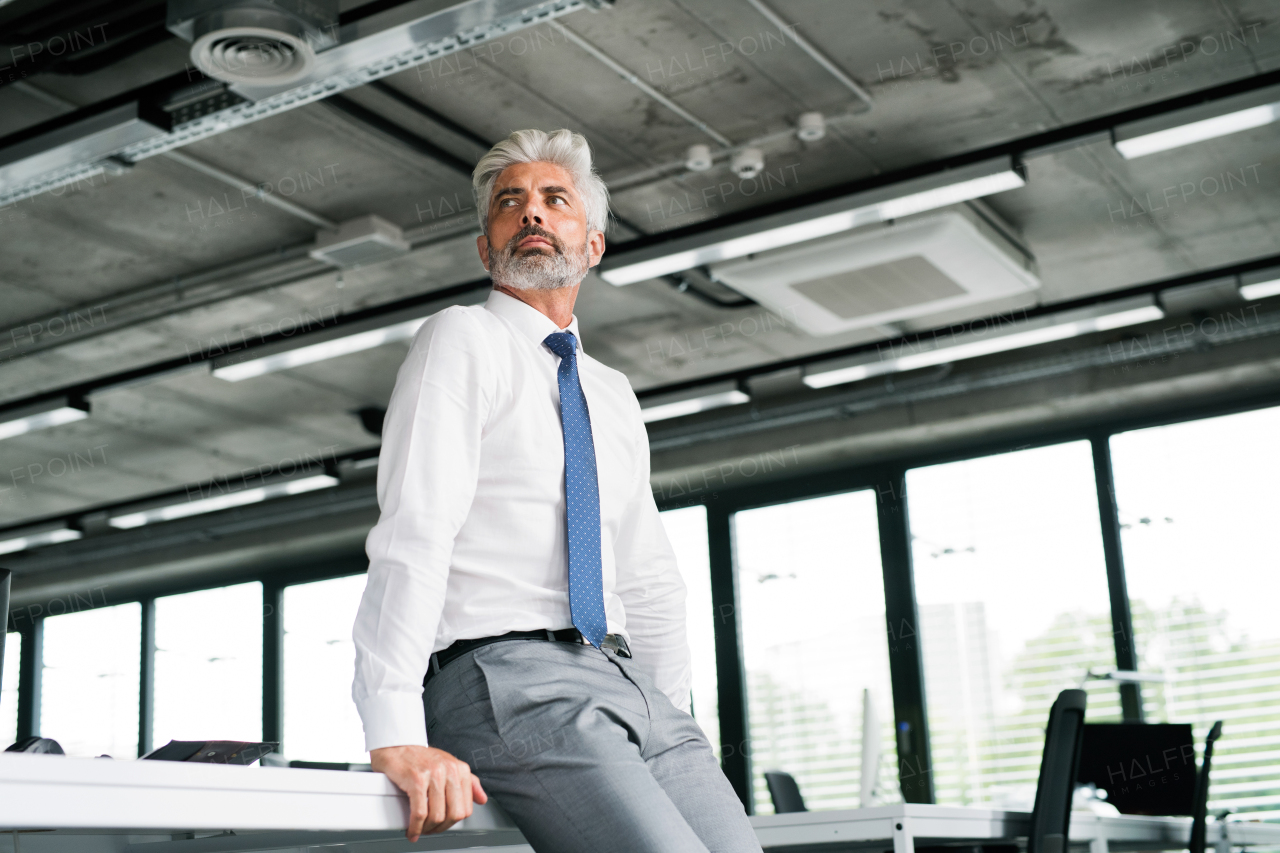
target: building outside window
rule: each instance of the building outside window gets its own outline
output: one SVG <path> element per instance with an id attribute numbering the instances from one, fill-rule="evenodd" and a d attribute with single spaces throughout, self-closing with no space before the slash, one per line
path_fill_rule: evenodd
<path id="1" fill-rule="evenodd" d="M 138 749 L 141 652 L 141 606 L 135 602 L 48 617 L 44 621 L 41 704 L 39 735 L 56 740 L 68 755 L 92 757 L 105 754 L 117 758 L 136 758 Z"/>
<path id="2" fill-rule="evenodd" d="M 1111 441 L 1124 558 L 1140 669 L 1162 676 L 1165 682 L 1141 685 L 1148 721 L 1192 723 L 1198 746 L 1215 720 L 1225 723 L 1215 751 L 1210 792 L 1210 810 L 1253 811 L 1280 808 L 1280 603 L 1280 550 L 1276 533 L 1280 476 L 1280 407 L 1117 434 Z"/>
<path id="3" fill-rule="evenodd" d="M 706 508 L 698 505 L 661 513 L 663 524 L 674 551 L 687 591 L 686 613 L 688 642 L 690 647 L 693 682 L 692 691 L 692 712 L 719 758 L 721 752 L 718 709 L 718 687 L 715 652 L 714 621 L 717 617 L 713 611 L 711 590 Z"/>
<path id="4" fill-rule="evenodd" d="M 741 511 L 733 519 L 747 688 L 750 743 L 733 747 L 751 750 L 755 812 L 774 811 L 762 773 L 778 769 L 795 776 L 809 810 L 857 807 L 860 803 L 863 744 L 863 706 L 868 690 L 876 722 L 869 736 L 877 738 L 881 756 L 876 772 L 879 802 L 899 801 L 878 526 L 874 492 L 865 490 Z"/>
<path id="5" fill-rule="evenodd" d="M 156 633 L 153 743 L 157 748 L 172 740 L 225 740 L 260 741 L 262 734 L 262 662 L 263 600 L 261 583 L 254 582 L 158 598 L 155 602 L 155 629 Z"/>
<path id="6" fill-rule="evenodd" d="M 1060 690 L 1078 687 L 1089 667 L 1115 668 L 1109 596 L 1090 443 L 1079 441 L 909 470 L 906 483 L 936 802 L 944 804 L 987 804 L 1032 809 L 1049 709 Z M 1120 721 L 1119 697 L 1114 685 L 1090 684 L 1088 721 Z"/>
<path id="7" fill-rule="evenodd" d="M 284 590 L 284 726 L 282 750 L 290 759 L 337 762 L 362 763 L 370 760 L 364 748 L 363 727 L 351 697 L 355 652 L 351 633 L 366 580 L 365 574 L 290 586 Z"/>

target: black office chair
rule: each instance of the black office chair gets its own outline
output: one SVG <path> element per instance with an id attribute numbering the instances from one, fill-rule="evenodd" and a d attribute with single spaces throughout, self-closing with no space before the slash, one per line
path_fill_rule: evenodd
<path id="1" fill-rule="evenodd" d="M 767 785 L 773 804 L 775 813 L 781 814 L 785 813 L 806 812 L 807 808 L 794 778 L 788 773 L 776 770 L 764 772 Z"/>
<path id="2" fill-rule="evenodd" d="M 1034 806 L 1032 811 L 1027 853 L 1066 853 L 1074 788 L 1080 761 L 1087 696 L 1084 690 L 1070 689 L 1061 692 L 1051 707 Z"/>
<path id="3" fill-rule="evenodd" d="M 1211 763 L 1215 742 L 1220 737 L 1223 725 L 1223 721 L 1216 721 L 1206 737 L 1203 757 L 1196 781 L 1194 802 L 1192 815 L 1193 819 L 1189 844 L 1189 853 L 1204 853 L 1206 845 L 1207 804 Z"/>

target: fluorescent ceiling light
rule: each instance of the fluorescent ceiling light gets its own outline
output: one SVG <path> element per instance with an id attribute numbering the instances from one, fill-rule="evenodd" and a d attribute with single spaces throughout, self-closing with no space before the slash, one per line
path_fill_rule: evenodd
<path id="1" fill-rule="evenodd" d="M 1242 285 L 1239 290 L 1241 297 L 1246 300 L 1254 300 L 1266 298 L 1271 296 L 1280 295 L 1280 276 L 1271 279 Z"/>
<path id="2" fill-rule="evenodd" d="M 27 528 L 0 533 L 0 537 L 7 537 L 0 540 L 0 554 L 15 553 L 37 547 L 80 539 L 83 535 L 80 531 L 67 527 L 64 522 L 54 526 Z"/>
<path id="3" fill-rule="evenodd" d="M 86 402 L 72 400 L 64 397 L 0 413 L 0 439 L 6 439 L 44 428 L 57 426 L 84 419 L 89 416 L 89 408 Z"/>
<path id="4" fill-rule="evenodd" d="M 727 406 L 750 402 L 750 396 L 737 388 L 736 383 L 730 381 L 705 385 L 684 391 L 659 396 L 642 401 L 642 416 L 645 423 L 661 420 L 669 419 Z"/>
<path id="5" fill-rule="evenodd" d="M 1114 129 L 1114 148 L 1127 160 L 1156 153 L 1270 124 L 1280 118 L 1280 86 L 1263 89 L 1119 126 Z"/>
<path id="6" fill-rule="evenodd" d="M 212 373 L 217 378 L 233 382 L 370 349 L 392 342 L 412 339 L 426 318 L 415 319 L 291 349 L 236 363 L 233 356 L 215 363 Z"/>
<path id="7" fill-rule="evenodd" d="M 1008 170 L 908 195 L 882 202 L 877 205 L 880 220 L 890 220 L 1026 186 L 1025 181 L 1016 171 Z"/>
<path id="8" fill-rule="evenodd" d="M 618 255 L 604 263 L 599 277 L 612 284 L 621 286 L 696 267 L 815 239 L 866 225 L 894 219 L 1025 186 L 1025 180 L 1014 167 L 1012 158 L 1005 156 L 794 210 L 672 241 L 667 243 Z"/>
<path id="9" fill-rule="evenodd" d="M 857 363 L 833 364 L 827 370 L 818 365 L 807 368 L 803 382 L 811 388 L 822 388 L 869 378 L 874 376 L 940 365 L 962 360 L 1071 338 L 1095 332 L 1111 330 L 1163 318 L 1164 314 L 1151 297 L 1139 297 L 1089 309 L 1091 315 L 1081 316 L 1081 312 L 1071 312 L 1007 326 L 1005 331 L 990 336 L 972 332 L 947 339 L 949 343 L 889 358 L 877 358 L 877 354 L 869 354 Z M 904 345 L 899 351 L 907 350 L 912 345 Z M 922 340 L 920 346 L 931 346 Z"/>
<path id="10" fill-rule="evenodd" d="M 108 525 L 118 529 L 130 529 L 153 523 L 177 519 L 260 502 L 268 499 L 307 492 L 337 485 L 338 479 L 329 475 L 321 474 L 296 479 L 283 481 L 206 498 L 167 505 L 118 515 L 108 519 Z"/>

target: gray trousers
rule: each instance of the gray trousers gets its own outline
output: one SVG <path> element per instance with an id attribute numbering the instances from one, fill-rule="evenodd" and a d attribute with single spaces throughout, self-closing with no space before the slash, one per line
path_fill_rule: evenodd
<path id="1" fill-rule="evenodd" d="M 428 682 L 424 694 L 429 743 L 467 762 L 488 793 L 510 815 L 537 853 L 758 853 L 762 850 L 741 804 L 716 761 L 710 745 L 692 717 L 678 710 L 631 661 L 589 646 L 534 640 L 513 640 L 482 647 L 451 662 Z"/>

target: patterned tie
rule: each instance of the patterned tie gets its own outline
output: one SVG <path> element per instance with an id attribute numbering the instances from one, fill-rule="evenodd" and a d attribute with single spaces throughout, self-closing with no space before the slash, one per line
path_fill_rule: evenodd
<path id="1" fill-rule="evenodd" d="M 572 623 L 592 645 L 599 648 L 605 637 L 607 626 L 603 597 L 599 495 L 595 452 L 587 403 L 580 384 L 576 360 L 576 340 L 571 332 L 558 332 L 548 336 L 543 343 L 561 359 L 558 370 L 565 463 L 565 477 L 567 508 L 569 597 Z"/>

